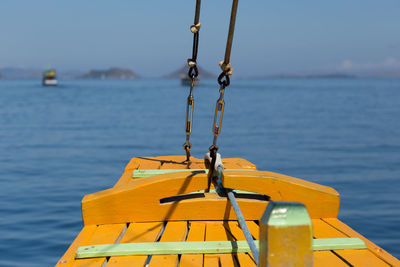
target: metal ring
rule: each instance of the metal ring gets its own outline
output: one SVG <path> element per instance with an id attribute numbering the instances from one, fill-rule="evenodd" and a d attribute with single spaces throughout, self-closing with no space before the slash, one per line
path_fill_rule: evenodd
<path id="1" fill-rule="evenodd" d="M 227 76 L 225 71 L 223 71 L 218 77 L 218 81 L 219 85 L 223 86 L 225 87 L 230 85 L 230 79 L 228 74 Z M 225 80 L 221 80 L 224 78 L 225 78 Z"/>
<path id="2" fill-rule="evenodd" d="M 197 66 L 193 67 L 190 67 L 188 72 L 188 76 L 193 79 L 194 78 L 198 77 L 198 73 L 199 74 Z M 193 72 L 194 70 L 194 74 Z"/>

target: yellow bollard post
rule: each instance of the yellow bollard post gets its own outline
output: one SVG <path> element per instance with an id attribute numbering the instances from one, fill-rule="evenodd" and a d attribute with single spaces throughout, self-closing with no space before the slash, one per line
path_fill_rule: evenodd
<path id="1" fill-rule="evenodd" d="M 295 202 L 270 202 L 267 207 L 260 221 L 260 232 L 259 267 L 278 267 L 282 266 L 313 267 L 312 234 L 312 224 L 306 208 L 303 204 Z"/>

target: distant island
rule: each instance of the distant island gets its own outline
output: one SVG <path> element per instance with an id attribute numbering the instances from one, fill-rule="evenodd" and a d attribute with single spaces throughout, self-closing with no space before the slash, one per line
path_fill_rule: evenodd
<path id="1" fill-rule="evenodd" d="M 303 78 L 307 79 L 318 78 L 355 78 L 359 76 L 357 76 L 352 74 L 342 73 L 324 73 L 322 74 L 284 74 L 268 75 L 264 75 L 257 77 L 260 78 L 282 78 L 286 79 L 289 78 Z"/>
<path id="2" fill-rule="evenodd" d="M 163 78 L 180 78 L 185 77 L 188 75 L 189 67 L 190 66 L 186 65 L 181 68 L 169 74 L 163 76 Z M 199 73 L 199 78 L 214 78 L 217 76 L 205 70 L 200 67 L 198 67 Z"/>
<path id="3" fill-rule="evenodd" d="M 248 78 L 256 78 L 267 79 L 271 78 L 278 79 L 289 79 L 293 78 L 302 79 L 300 78 L 309 79 L 332 79 L 336 78 L 340 79 L 363 78 L 400 78 L 400 68 L 395 69 L 383 70 L 358 71 L 348 72 L 341 71 L 321 72 L 309 72 L 287 73 L 283 72 L 279 73 L 269 73 L 258 75 L 240 75 L 239 73 L 235 73 L 233 77 L 245 79 Z M 100 70 L 93 69 L 88 72 L 83 71 L 79 69 L 61 69 L 57 68 L 57 77 L 61 79 L 79 79 L 83 78 L 94 79 L 134 79 L 140 77 L 130 69 L 119 68 L 115 67 L 110 69 Z M 0 67 L 0 79 L 41 79 L 44 68 L 32 67 Z M 183 77 L 187 77 L 189 67 L 186 65 L 171 73 L 161 77 L 166 78 L 175 78 L 179 79 Z M 216 78 L 219 73 L 218 71 L 213 74 L 199 67 L 199 78 Z"/>
<path id="4" fill-rule="evenodd" d="M 109 68 L 111 69 L 103 70 L 91 70 L 87 73 L 79 77 L 81 78 L 94 79 L 134 79 L 139 77 L 139 75 L 135 74 L 132 70 L 128 69 L 116 68 Z"/>

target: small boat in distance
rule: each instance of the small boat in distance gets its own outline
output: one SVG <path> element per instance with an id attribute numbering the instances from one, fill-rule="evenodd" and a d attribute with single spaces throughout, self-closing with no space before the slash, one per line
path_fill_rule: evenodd
<path id="1" fill-rule="evenodd" d="M 58 83 L 56 77 L 56 71 L 54 69 L 50 69 L 44 72 L 43 71 L 42 85 L 45 86 L 56 86 Z"/>

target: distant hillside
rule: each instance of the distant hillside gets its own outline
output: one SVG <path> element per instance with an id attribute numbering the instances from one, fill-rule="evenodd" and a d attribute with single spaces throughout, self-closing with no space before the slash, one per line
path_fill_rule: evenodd
<path id="1" fill-rule="evenodd" d="M 99 79 L 131 79 L 138 78 L 139 76 L 129 69 L 113 68 L 111 68 L 107 70 L 91 70 L 87 73 L 79 77 L 82 77 L 80 78 Z"/>
<path id="2" fill-rule="evenodd" d="M 186 65 L 181 68 L 169 74 L 162 76 L 165 78 L 180 78 L 187 75 L 189 70 L 189 66 L 187 65 Z M 205 70 L 200 67 L 198 67 L 199 71 L 199 78 L 214 78 L 217 76 Z"/>
<path id="3" fill-rule="evenodd" d="M 384 71 L 370 72 L 360 73 L 359 76 L 364 77 L 381 78 L 400 78 L 400 70 L 391 70 L 389 71 Z"/>
<path id="4" fill-rule="evenodd" d="M 344 73 L 324 73 L 322 74 L 283 74 L 267 75 L 263 75 L 258 77 L 261 78 L 304 78 L 308 79 L 315 78 L 353 78 L 357 77 L 356 75 Z"/>
<path id="5" fill-rule="evenodd" d="M 4 78 L 3 77 L 1 73 L 0 74 L 0 79 Z"/>

